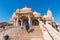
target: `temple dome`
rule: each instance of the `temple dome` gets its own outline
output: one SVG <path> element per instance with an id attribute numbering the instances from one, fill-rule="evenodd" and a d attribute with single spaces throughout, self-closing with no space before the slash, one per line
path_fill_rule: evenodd
<path id="1" fill-rule="evenodd" d="M 26 6 L 23 8 L 19 10 L 23 11 L 21 10 L 28 10 L 26 11 L 30 10 L 31 12 L 31 8 L 29 8 Z"/>
<path id="2" fill-rule="evenodd" d="M 40 16 L 40 13 L 39 13 L 35 11 L 34 10 L 33 14 L 39 14 Z"/>
<path id="3" fill-rule="evenodd" d="M 32 13 L 32 9 L 25 6 L 24 8 L 20 9 L 20 13 Z"/>
<path id="4" fill-rule="evenodd" d="M 40 17 L 41 16 L 40 13 L 39 13 L 35 11 L 34 10 L 33 15 L 36 17 Z"/>
<path id="5" fill-rule="evenodd" d="M 46 18 L 48 16 L 46 15 L 42 16 Z"/>

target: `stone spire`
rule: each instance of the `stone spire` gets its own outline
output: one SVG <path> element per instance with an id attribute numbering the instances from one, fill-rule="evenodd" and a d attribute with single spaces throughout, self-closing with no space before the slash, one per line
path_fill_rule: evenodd
<path id="1" fill-rule="evenodd" d="M 54 16 L 53 18 L 52 13 L 50 9 L 51 8 L 48 8 L 47 15 L 48 19 L 52 20 L 53 22 L 54 20 Z"/>
<path id="2" fill-rule="evenodd" d="M 48 8 L 47 15 L 47 17 L 52 18 L 52 13 L 50 9 L 51 8 Z"/>

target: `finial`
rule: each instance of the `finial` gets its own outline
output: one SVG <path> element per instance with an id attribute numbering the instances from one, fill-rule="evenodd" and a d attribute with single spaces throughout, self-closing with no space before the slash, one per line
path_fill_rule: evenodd
<path id="1" fill-rule="evenodd" d="M 47 9 L 50 10 L 50 8 Z"/>
<path id="2" fill-rule="evenodd" d="M 27 8 L 27 6 L 24 7 Z"/>

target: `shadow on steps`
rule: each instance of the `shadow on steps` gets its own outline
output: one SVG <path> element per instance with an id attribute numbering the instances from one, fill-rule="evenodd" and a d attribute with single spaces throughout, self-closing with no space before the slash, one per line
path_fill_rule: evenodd
<path id="1" fill-rule="evenodd" d="M 29 30 L 29 33 L 34 31 L 34 29 L 30 29 L 32 30 Z"/>

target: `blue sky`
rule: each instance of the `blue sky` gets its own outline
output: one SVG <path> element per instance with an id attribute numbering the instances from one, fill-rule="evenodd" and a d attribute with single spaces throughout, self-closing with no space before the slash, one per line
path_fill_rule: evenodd
<path id="1" fill-rule="evenodd" d="M 32 8 L 32 11 L 36 10 L 36 11 L 41 13 L 42 17 L 45 13 L 46 15 L 46 13 L 49 7 L 52 12 L 56 22 L 60 23 L 60 0 L 0 0 L 0 22 L 9 22 L 11 17 L 13 13 L 16 9 L 20 9 L 26 6 Z"/>

